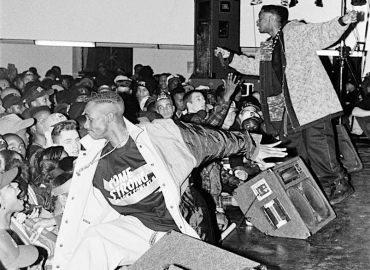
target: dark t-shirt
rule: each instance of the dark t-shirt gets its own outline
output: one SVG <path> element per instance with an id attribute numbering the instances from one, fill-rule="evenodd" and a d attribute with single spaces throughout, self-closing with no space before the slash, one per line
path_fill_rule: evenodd
<path id="1" fill-rule="evenodd" d="M 110 205 L 118 212 L 123 215 L 129 215 L 137 217 L 144 225 L 153 230 L 158 231 L 178 230 L 177 226 L 166 207 L 163 195 L 160 189 L 158 181 L 152 171 L 149 164 L 147 164 L 138 150 L 134 141 L 130 136 L 128 142 L 122 147 L 115 150 L 99 161 L 93 181 L 94 186 L 100 190 Z M 102 151 L 102 156 L 113 149 L 109 142 Z"/>

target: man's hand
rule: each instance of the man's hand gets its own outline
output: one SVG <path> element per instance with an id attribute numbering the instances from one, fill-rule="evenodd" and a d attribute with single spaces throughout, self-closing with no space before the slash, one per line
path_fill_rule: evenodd
<path id="1" fill-rule="evenodd" d="M 353 10 L 352 10 L 348 12 L 342 17 L 342 19 L 343 23 L 347 25 L 351 23 L 353 23 L 357 22 L 357 12 Z"/>
<path id="2" fill-rule="evenodd" d="M 57 223 L 53 216 L 52 218 L 36 218 L 32 219 L 36 222 L 33 226 L 33 228 L 36 232 L 39 227 L 45 228 L 49 228 L 55 226 Z"/>
<path id="3" fill-rule="evenodd" d="M 223 97 L 225 101 L 229 101 L 236 88 L 236 87 L 240 82 L 240 80 L 238 80 L 236 75 L 233 75 L 233 73 L 229 73 L 227 78 L 226 81 L 224 79 L 222 80 L 224 84 L 225 92 Z"/>
<path id="4" fill-rule="evenodd" d="M 228 226 L 228 220 L 225 214 L 223 213 L 216 213 L 216 218 L 219 230 L 222 231 L 226 230 Z"/>
<path id="5" fill-rule="evenodd" d="M 287 156 L 286 149 L 287 148 L 274 148 L 282 142 L 280 141 L 277 142 L 272 144 L 268 144 L 264 145 L 265 144 L 260 144 L 259 152 L 256 159 L 255 160 L 258 164 L 261 170 L 265 170 L 276 165 L 275 163 L 267 163 L 263 161 L 263 159 L 271 157 L 276 157 L 281 158 Z"/>
<path id="6" fill-rule="evenodd" d="M 214 50 L 214 54 L 217 58 L 220 52 L 222 56 L 222 58 L 228 58 L 230 55 L 230 51 L 224 49 L 219 47 L 218 47 Z"/>

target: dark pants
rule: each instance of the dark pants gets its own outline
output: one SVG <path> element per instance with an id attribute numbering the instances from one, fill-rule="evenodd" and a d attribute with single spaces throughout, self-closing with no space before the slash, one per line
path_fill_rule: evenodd
<path id="1" fill-rule="evenodd" d="M 329 191 L 329 187 L 335 182 L 343 178 L 344 176 L 344 169 L 338 161 L 336 148 L 335 137 L 331 121 L 329 120 L 324 120 L 306 128 L 299 132 L 294 132 L 291 128 L 289 123 L 288 126 L 288 136 L 280 136 L 283 146 L 288 148 L 288 153 L 293 156 L 300 156 L 312 170 L 327 194 Z"/>

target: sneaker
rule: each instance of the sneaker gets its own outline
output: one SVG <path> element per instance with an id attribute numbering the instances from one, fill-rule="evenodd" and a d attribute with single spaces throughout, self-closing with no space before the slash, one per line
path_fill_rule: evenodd
<path id="1" fill-rule="evenodd" d="M 330 205 L 334 205 L 340 202 L 354 193 L 354 189 L 346 179 L 341 179 L 339 182 L 335 183 L 336 184 L 332 187 L 331 192 L 329 196 L 329 202 L 332 204 Z"/>

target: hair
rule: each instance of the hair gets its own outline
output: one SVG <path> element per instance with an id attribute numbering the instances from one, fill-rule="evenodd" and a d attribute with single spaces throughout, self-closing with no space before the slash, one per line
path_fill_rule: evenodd
<path id="1" fill-rule="evenodd" d="M 62 121 L 64 122 L 57 123 L 54 127 L 51 133 L 51 136 L 53 143 L 57 143 L 57 139 L 63 130 L 64 131 L 77 130 L 77 126 L 76 122 L 68 121 Z"/>
<path id="2" fill-rule="evenodd" d="M 282 6 L 274 5 L 265 5 L 261 7 L 261 12 L 267 12 L 272 14 L 277 15 L 278 19 L 281 24 L 283 24 L 287 21 L 289 16 L 289 12 L 288 9 Z"/>
<path id="3" fill-rule="evenodd" d="M 51 161 L 49 160 L 54 161 L 54 163 L 59 161 L 64 151 L 64 150 L 63 146 L 52 146 L 45 149 L 39 151 L 35 153 L 35 156 L 33 164 L 31 164 L 31 168 L 32 180 L 33 181 L 35 185 L 39 185 L 41 183 L 42 179 L 41 173 L 42 175 L 41 163 L 46 160 Z"/>
<path id="4" fill-rule="evenodd" d="M 171 90 L 171 92 L 170 92 L 172 97 L 174 97 L 176 94 L 185 93 L 185 89 L 180 85 L 177 86 L 177 87 Z"/>
<path id="5" fill-rule="evenodd" d="M 29 166 L 28 162 L 23 159 L 20 155 L 20 154 L 12 150 L 4 150 L 0 151 L 0 164 L 1 170 L 6 171 L 16 167 L 20 170 L 17 176 L 14 180 L 14 181 L 18 183 L 19 187 L 22 192 L 20 196 L 24 196 L 27 194 L 29 179 L 30 179 L 29 172 Z"/>
<path id="6" fill-rule="evenodd" d="M 69 156 L 64 158 L 60 160 L 59 161 L 59 168 L 60 168 L 66 172 L 73 173 L 74 167 L 74 160 L 78 157 L 71 157 Z"/>
<path id="7" fill-rule="evenodd" d="M 196 90 L 191 90 L 184 95 L 183 99 L 186 109 L 187 107 L 187 103 L 190 102 L 191 104 L 192 95 L 195 93 L 201 93 L 204 97 L 204 92 L 202 90 L 198 90 L 194 89 Z"/>
<path id="8" fill-rule="evenodd" d="M 122 98 L 119 94 L 115 92 L 109 91 L 110 92 L 106 92 L 98 93 L 89 98 L 88 103 L 93 102 L 97 104 L 111 104 L 116 106 L 118 110 L 122 112 L 123 113 L 125 108 L 124 103 Z"/>

